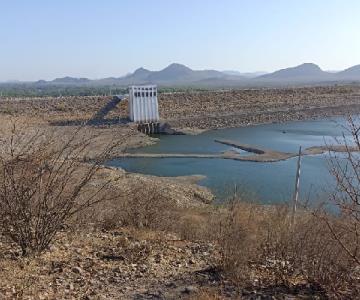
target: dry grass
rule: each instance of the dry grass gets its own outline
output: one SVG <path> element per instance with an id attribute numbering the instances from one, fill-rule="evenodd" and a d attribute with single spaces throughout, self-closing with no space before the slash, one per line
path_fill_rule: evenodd
<path id="1" fill-rule="evenodd" d="M 206 288 L 202 288 L 194 295 L 188 298 L 191 300 L 221 300 L 225 299 L 216 289 Z"/>

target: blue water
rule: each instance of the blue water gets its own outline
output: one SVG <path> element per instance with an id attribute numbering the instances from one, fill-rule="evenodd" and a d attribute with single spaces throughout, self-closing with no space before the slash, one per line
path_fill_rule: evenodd
<path id="1" fill-rule="evenodd" d="M 128 171 L 161 176 L 176 176 L 198 174 L 205 175 L 207 178 L 198 183 L 208 187 L 216 194 L 219 203 L 233 192 L 236 185 L 238 192 L 249 199 L 265 203 L 285 202 L 291 199 L 294 189 L 297 158 L 271 163 L 248 162 L 220 159 L 186 158 L 123 158 L 110 161 L 109 165 L 121 167 Z M 285 123 L 279 124 L 271 124 L 229 129 L 211 130 L 195 136 L 188 135 L 180 136 L 159 136 L 160 141 L 155 145 L 135 150 L 132 152 L 151 153 L 216 153 L 232 149 L 232 147 L 216 143 L 213 139 L 226 139 L 235 140 L 244 143 L 287 152 L 297 152 L 300 145 L 304 148 L 335 143 L 334 138 L 340 138 L 344 132 L 347 138 L 348 134 L 345 129 L 346 121 L 342 118 L 333 118 L 333 119 Z M 304 200 L 324 200 L 334 187 L 334 179 L 329 173 L 329 167 L 328 154 L 302 157 L 302 165 L 300 185 L 300 197 Z"/>

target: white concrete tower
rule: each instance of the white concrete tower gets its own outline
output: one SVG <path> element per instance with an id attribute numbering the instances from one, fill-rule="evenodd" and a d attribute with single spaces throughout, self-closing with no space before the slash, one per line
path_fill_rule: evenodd
<path id="1" fill-rule="evenodd" d="M 144 123 L 148 123 L 159 122 L 158 102 L 157 95 L 157 85 L 142 85 L 140 86 L 129 86 L 129 117 L 131 121 L 141 124 Z"/>

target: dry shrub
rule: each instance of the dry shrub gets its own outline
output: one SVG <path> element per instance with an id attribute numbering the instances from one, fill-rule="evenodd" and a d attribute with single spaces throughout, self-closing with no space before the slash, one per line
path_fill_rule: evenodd
<path id="1" fill-rule="evenodd" d="M 285 205 L 266 207 L 253 204 L 247 204 L 240 201 L 234 201 L 227 207 L 228 211 L 224 215 L 219 227 L 218 244 L 221 250 L 221 264 L 223 269 L 234 281 L 243 286 L 254 285 L 266 286 L 267 285 L 291 287 L 306 283 L 310 284 L 309 289 L 315 289 L 326 290 L 329 295 L 344 296 L 351 296 L 358 295 L 360 291 L 358 287 L 359 279 L 353 260 L 343 250 L 339 244 L 333 237 L 323 220 L 324 216 L 334 226 L 340 220 L 319 211 L 315 213 L 307 210 L 300 211 L 296 214 L 294 225 L 292 221 L 292 210 Z"/>
<path id="2" fill-rule="evenodd" d="M 189 298 L 189 299 L 194 300 L 221 300 L 226 298 L 222 296 L 221 295 L 218 290 L 209 288 L 201 288 L 200 290 L 196 292 L 196 294 L 190 297 Z"/>
<path id="3" fill-rule="evenodd" d="M 206 226 L 206 219 L 201 217 L 200 215 L 193 213 L 189 213 L 183 212 L 182 216 L 180 218 L 178 226 L 178 232 L 180 235 L 182 239 L 189 240 L 193 240 L 204 239 L 204 234 Z"/>
<path id="4" fill-rule="evenodd" d="M 168 230 L 171 226 L 177 211 L 177 207 L 176 203 L 166 196 L 166 194 L 162 191 L 160 187 L 156 186 L 151 183 L 143 182 L 142 183 L 140 178 L 135 186 L 130 188 L 129 195 L 120 205 L 120 211 L 118 210 L 116 217 L 120 216 L 121 223 L 124 225 L 139 228 L 146 228 L 160 230 Z"/>
<path id="5" fill-rule="evenodd" d="M 263 241 L 261 255 L 259 262 L 266 274 L 265 278 L 271 279 L 274 284 L 280 284 L 291 287 L 297 284 L 310 283 L 312 289 L 317 289 L 330 296 L 335 297 L 354 297 L 360 294 L 358 269 L 351 256 L 346 253 L 325 224 L 328 223 L 335 227 L 338 222 L 342 222 L 337 216 L 331 215 L 323 210 L 313 211 L 309 210 L 299 211 L 296 215 L 294 224 L 290 223 L 291 217 L 290 209 L 285 210 L 281 218 L 279 217 L 270 217 L 268 223 L 265 227 L 267 234 L 266 239 Z M 341 231 L 337 231 L 337 234 L 341 235 Z M 354 240 L 351 243 L 348 239 L 349 244 L 354 244 Z"/>
<path id="6" fill-rule="evenodd" d="M 219 211 L 218 209 L 211 207 L 187 207 L 179 210 L 179 218 L 174 222 L 172 227 L 172 231 L 176 232 L 182 239 L 195 241 L 200 240 L 212 241 L 214 238 L 214 233 L 212 230 L 214 226 L 218 219 Z"/>
<path id="7" fill-rule="evenodd" d="M 360 186 L 360 135 L 360 126 L 359 121 L 349 117 L 348 122 L 348 132 L 350 133 L 351 141 L 344 136 L 343 141 L 338 141 L 346 152 L 341 154 L 334 153 L 330 153 L 329 166 L 330 164 L 330 171 L 336 182 L 336 189 L 329 202 L 331 207 L 335 212 L 338 217 L 334 219 L 331 215 L 321 216 L 326 226 L 332 235 L 333 239 L 336 240 L 344 252 L 360 267 Z"/>
<path id="8" fill-rule="evenodd" d="M 221 264 L 224 270 L 234 279 L 238 282 L 242 282 L 247 279 L 251 272 L 251 262 L 255 260 L 258 255 L 257 249 L 260 242 L 259 237 L 260 231 L 259 220 L 260 213 L 258 210 L 262 207 L 249 203 L 243 202 L 237 198 L 235 196 L 222 210 L 217 226 L 213 228 L 216 238 L 221 250 Z"/>
<path id="9" fill-rule="evenodd" d="M 78 129 L 69 136 L 64 138 L 45 130 L 33 130 L 17 128 L 15 122 L 10 133 L 5 133 L 1 138 L 2 144 L 0 158 L 0 217 L 1 233 L 21 248 L 23 255 L 35 254 L 44 251 L 49 245 L 58 231 L 62 229 L 68 220 L 79 212 L 114 195 L 105 191 L 116 178 L 101 180 L 96 176 L 102 168 L 102 164 L 114 148 L 119 146 L 121 141 L 116 141 L 105 147 L 94 159 L 91 163 L 83 163 L 83 159 L 88 152 L 94 136 L 85 137 L 80 135 L 82 128 Z"/>
<path id="10" fill-rule="evenodd" d="M 84 220 L 83 224 L 89 224 L 89 220 L 92 220 L 95 227 L 100 228 L 104 230 L 112 230 L 117 228 L 122 225 L 123 217 L 123 213 L 118 201 L 115 202 L 119 205 L 113 205 L 115 201 L 111 201 L 103 204 L 104 205 L 97 205 L 90 209 L 86 211 L 86 215 L 83 214 L 82 216 Z"/>

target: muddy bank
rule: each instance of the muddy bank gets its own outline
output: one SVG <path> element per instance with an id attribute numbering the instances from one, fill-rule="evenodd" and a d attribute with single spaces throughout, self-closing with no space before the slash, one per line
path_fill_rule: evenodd
<path id="1" fill-rule="evenodd" d="M 304 155 L 316 155 L 326 153 L 330 151 L 331 152 L 337 152 L 341 153 L 352 152 L 359 152 L 360 150 L 357 146 L 334 145 L 333 145 L 327 145 L 323 146 L 314 146 L 306 149 L 305 148 Z"/>
<path id="2" fill-rule="evenodd" d="M 157 193 L 170 201 L 176 203 L 178 207 L 197 207 L 212 203 L 214 199 L 214 196 L 208 188 L 198 185 L 198 182 L 206 177 L 201 175 L 196 175 L 173 177 L 163 177 L 127 172 L 121 168 L 109 167 L 105 167 L 102 171 L 102 175 L 104 179 L 113 178 L 117 178 L 113 188 L 125 191 L 132 191 L 126 194 L 129 199 L 136 196 L 136 191 L 150 189 L 156 189 Z"/>

